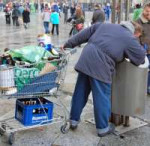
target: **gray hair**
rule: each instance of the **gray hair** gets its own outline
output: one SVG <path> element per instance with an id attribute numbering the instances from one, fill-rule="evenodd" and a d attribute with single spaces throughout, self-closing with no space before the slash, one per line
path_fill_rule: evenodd
<path id="1" fill-rule="evenodd" d="M 123 21 L 119 24 L 122 26 L 126 28 L 133 34 L 134 34 L 135 30 L 135 28 L 133 24 L 131 23 L 133 22 L 127 21 Z"/>
<path id="2" fill-rule="evenodd" d="M 143 6 L 144 8 L 149 5 L 150 7 L 150 0 L 145 0 L 143 4 Z"/>

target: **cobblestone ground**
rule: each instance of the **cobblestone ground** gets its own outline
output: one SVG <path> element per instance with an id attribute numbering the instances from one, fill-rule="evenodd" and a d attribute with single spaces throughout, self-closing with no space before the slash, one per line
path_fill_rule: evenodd
<path id="1" fill-rule="evenodd" d="M 78 129 L 74 132 L 70 131 L 66 134 L 61 134 L 60 129 L 62 122 L 41 128 L 32 129 L 19 132 L 16 132 L 15 137 L 15 141 L 13 146 L 51 146 L 49 145 L 58 146 L 150 146 L 150 127 L 148 123 L 148 125 L 132 131 L 125 133 L 124 137 L 120 138 L 119 136 L 112 135 L 102 138 L 98 138 L 96 134 L 96 130 L 94 125 L 85 122 L 87 118 L 93 117 L 93 110 L 91 97 L 83 113 L 81 122 Z M 26 45 L 36 45 L 37 43 L 36 39 L 38 34 L 43 33 L 43 30 L 41 18 L 39 14 L 31 14 L 31 23 L 29 29 L 25 30 L 22 25 L 18 28 L 13 26 L 5 25 L 5 20 L 2 13 L 0 15 L 0 30 L 1 34 L 0 37 L 0 48 L 2 53 L 4 48 L 8 48 L 13 49 L 22 47 Z M 63 102 L 66 106 L 69 111 L 69 107 L 70 109 L 71 96 L 68 96 L 72 94 L 76 78 L 76 73 L 73 68 L 83 48 L 78 48 L 78 52 L 72 56 L 71 56 L 63 89 L 65 91 L 61 93 L 61 98 Z M 63 44 L 68 38 L 68 34 L 71 26 L 63 23 L 63 14 L 61 18 L 60 32 L 60 36 L 52 36 L 52 42 L 55 46 L 59 46 Z M 15 104 L 15 99 L 9 99 L 1 98 L 0 103 L 0 114 L 1 116 L 9 112 L 14 114 Z M 150 99 L 148 96 L 146 104 L 146 113 L 139 118 L 145 119 L 150 123 Z M 0 139 L 0 146 L 7 146 L 7 138 L 3 135 Z M 58 106 L 54 106 L 55 112 L 56 113 L 61 115 L 62 111 Z M 91 19 L 91 13 L 86 13 L 86 24 L 89 24 L 89 20 Z M 55 98 L 51 100 L 57 101 Z"/>

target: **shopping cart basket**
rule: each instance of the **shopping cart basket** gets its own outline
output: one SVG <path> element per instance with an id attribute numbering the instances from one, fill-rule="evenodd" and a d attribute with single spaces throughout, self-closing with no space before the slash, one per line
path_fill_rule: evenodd
<path id="1" fill-rule="evenodd" d="M 70 55 L 76 52 L 76 49 L 73 49 L 65 51 L 59 51 L 60 56 L 51 58 L 48 60 L 42 61 L 35 64 L 24 65 L 20 65 L 12 67 L 5 68 L 5 72 L 7 69 L 8 75 L 1 78 L 4 82 L 1 89 L 1 96 L 8 99 L 13 98 L 17 98 L 16 102 L 16 106 L 15 117 L 1 118 L 0 123 L 0 135 L 7 135 L 9 144 L 13 144 L 15 138 L 14 134 L 19 131 L 25 130 L 33 128 L 40 127 L 52 124 L 59 122 L 63 122 L 65 124 L 61 126 L 61 132 L 64 133 L 68 132 L 69 129 L 68 112 L 67 108 L 66 108 L 58 95 L 65 78 L 66 74 L 67 67 Z M 61 107 L 64 114 L 63 116 L 52 117 L 53 108 L 53 104 Z M 50 97 L 55 97 L 58 101 L 55 103 L 50 102 L 48 99 Z M 51 70 L 49 64 L 54 64 L 57 66 L 52 69 Z M 18 70 L 26 72 L 17 75 Z M 39 68 L 43 67 L 39 72 L 35 66 Z M 28 120 L 24 119 L 27 115 Z M 0 71 L 4 71 L 2 68 Z M 12 68 L 14 72 L 12 74 Z M 29 116 L 30 118 L 32 120 L 29 120 Z M 8 72 L 11 71 L 11 74 Z M 34 113 L 36 116 L 35 118 Z"/>

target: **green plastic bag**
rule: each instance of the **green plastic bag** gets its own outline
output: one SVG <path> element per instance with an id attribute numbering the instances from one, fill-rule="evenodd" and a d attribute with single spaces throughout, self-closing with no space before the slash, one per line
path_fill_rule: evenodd
<path id="1" fill-rule="evenodd" d="M 15 85 L 16 85 L 18 90 L 21 90 L 24 86 L 24 85 L 29 83 L 31 80 L 32 79 L 38 76 L 39 74 L 39 70 L 36 68 L 22 68 L 16 67 L 14 68 L 15 78 Z"/>
<path id="2" fill-rule="evenodd" d="M 43 58 L 46 59 L 49 57 L 53 57 L 53 56 L 49 51 L 45 50 L 45 48 L 37 46 L 28 46 L 18 49 L 11 50 L 8 52 L 12 57 L 13 59 L 18 58 L 23 61 L 25 61 L 31 63 L 36 63 L 40 62 Z"/>

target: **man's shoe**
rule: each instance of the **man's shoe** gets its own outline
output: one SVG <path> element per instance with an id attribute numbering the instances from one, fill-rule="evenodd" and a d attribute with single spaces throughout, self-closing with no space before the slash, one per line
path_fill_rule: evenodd
<path id="1" fill-rule="evenodd" d="M 70 125 L 70 129 L 74 131 L 75 130 L 77 129 L 78 125 Z"/>
<path id="2" fill-rule="evenodd" d="M 103 137 L 107 135 L 115 132 L 115 126 L 112 124 L 109 125 L 109 130 L 107 132 L 103 133 L 98 133 L 99 138 L 100 137 Z"/>

